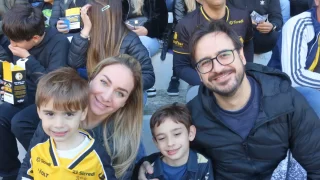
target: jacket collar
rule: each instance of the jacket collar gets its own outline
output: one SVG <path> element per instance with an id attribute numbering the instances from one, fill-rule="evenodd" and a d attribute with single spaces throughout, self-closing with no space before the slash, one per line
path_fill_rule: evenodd
<path id="1" fill-rule="evenodd" d="M 189 151 L 189 155 L 187 163 L 187 172 L 189 172 L 196 173 L 198 170 L 197 155 L 198 154 L 190 149 Z M 155 178 L 164 177 L 164 173 L 162 165 L 162 160 L 163 156 L 159 156 L 154 163 L 154 174 L 153 174 Z"/>
<path id="2" fill-rule="evenodd" d="M 260 113 L 264 115 L 261 116 L 262 122 L 270 117 L 276 116 L 292 110 L 292 102 L 273 103 L 274 99 L 269 97 L 280 97 L 275 95 L 288 96 L 289 88 L 292 88 L 290 78 L 284 73 L 276 69 L 261 65 L 253 63 L 247 63 L 246 68 L 246 75 L 252 77 L 257 81 L 261 88 L 262 92 L 262 96 L 260 102 L 260 110 L 264 113 Z M 200 98 L 201 103 L 206 112 L 217 119 L 221 119 L 217 115 L 218 107 L 214 105 L 215 98 L 211 90 L 207 88 L 202 84 L 199 89 L 198 93 L 198 97 L 194 98 Z M 286 104 L 286 106 L 283 105 Z"/>

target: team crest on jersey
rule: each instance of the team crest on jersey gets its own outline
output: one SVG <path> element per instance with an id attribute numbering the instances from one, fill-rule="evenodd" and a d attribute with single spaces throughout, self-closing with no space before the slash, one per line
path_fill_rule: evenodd
<path id="1" fill-rule="evenodd" d="M 260 5 L 265 5 L 265 1 L 263 0 L 261 0 L 260 3 Z"/>

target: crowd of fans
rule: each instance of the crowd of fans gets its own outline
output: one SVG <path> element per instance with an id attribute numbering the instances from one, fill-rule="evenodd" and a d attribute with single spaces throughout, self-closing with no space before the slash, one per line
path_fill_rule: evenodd
<path id="1" fill-rule="evenodd" d="M 184 81 L 190 85 L 186 97 L 190 104 L 192 118 L 168 113 L 160 118 L 153 116 L 152 131 L 160 131 L 164 121 L 169 117 L 174 122 L 185 126 L 186 134 L 191 136 L 187 142 L 195 140 L 200 147 L 207 144 L 198 139 L 192 128 L 204 128 L 200 121 L 196 123 L 197 115 L 209 112 L 200 110 L 193 110 L 193 106 L 200 106 L 194 97 L 198 96 L 202 104 L 208 99 L 220 102 L 218 96 L 222 94 L 227 98 L 235 95 L 222 92 L 212 87 L 207 80 L 223 78 L 228 75 L 205 76 L 219 63 L 222 68 L 238 60 L 244 64 L 248 63 L 248 77 L 234 89 L 246 87 L 254 92 L 255 96 L 242 93 L 243 97 L 248 97 L 252 106 L 243 105 L 249 111 L 241 111 L 240 119 L 252 119 L 244 124 L 226 120 L 218 125 L 226 124 L 244 139 L 249 135 L 255 123 L 254 119 L 260 117 L 258 106 L 253 105 L 260 103 L 264 106 L 272 106 L 268 96 L 275 94 L 283 99 L 282 105 L 285 112 L 266 110 L 266 117 L 273 116 L 280 125 L 284 121 L 294 121 L 294 139 L 301 141 L 306 138 L 300 133 L 307 133 L 306 129 L 299 129 L 300 118 L 320 119 L 320 42 L 320 0 L 151 0 L 1 0 L 0 5 L 0 60 L 16 63 L 20 58 L 25 58 L 27 94 L 24 103 L 15 105 L 4 102 L 0 105 L 0 144 L 6 145 L 0 148 L 0 176 L 4 180 L 20 178 L 33 179 L 34 175 L 30 170 L 30 162 L 35 155 L 29 151 L 22 165 L 18 159 L 17 138 L 26 150 L 48 141 L 49 136 L 40 117 L 40 110 L 44 105 L 37 102 L 39 80 L 64 67 L 72 67 L 63 70 L 88 81 L 88 107 L 72 109 L 85 112 L 87 123 L 79 123 L 83 129 L 91 129 L 95 140 L 107 150 L 108 166 L 111 170 L 102 171 L 103 175 L 120 179 L 143 178 L 141 168 L 139 174 L 134 173 L 134 166 L 145 154 L 141 141 L 142 111 L 147 99 L 156 95 L 154 69 L 150 59 L 164 47 L 166 53 L 173 53 L 173 64 L 172 75 L 167 91 L 169 96 L 179 95 L 179 79 Z M 216 172 L 215 177 L 234 179 L 214 164 L 218 162 L 214 153 L 223 155 L 221 165 L 226 166 L 228 155 L 219 150 L 212 152 L 198 148 L 199 154 L 191 152 L 194 157 L 202 157 L 201 153 L 207 155 L 204 162 L 194 162 L 206 170 L 202 172 L 203 176 L 197 178 L 213 178 L 212 174 Z M 210 56 L 200 57 L 208 47 L 215 45 L 212 49 L 220 45 L 207 43 L 203 38 L 216 31 L 226 33 L 236 47 L 217 51 L 216 57 Z M 297 159 L 312 177 L 320 176 L 313 168 L 320 160 L 311 161 L 311 156 L 303 157 L 303 153 L 315 153 L 298 147 L 290 147 Z M 270 69 L 255 64 L 254 55 L 272 51 L 272 55 L 268 65 Z M 222 110 L 229 110 L 234 114 L 233 109 L 218 103 L 211 106 L 207 103 L 200 105 L 206 108 L 222 108 L 219 117 L 230 119 L 235 118 Z M 136 171 L 144 160 L 160 162 L 162 158 L 156 156 L 145 158 L 136 166 Z M 153 132 L 154 140 L 161 152 L 165 156 L 159 139 Z M 272 169 L 275 163 L 265 163 L 258 171 L 265 171 L 267 166 Z M 69 108 L 55 98 L 50 101 L 55 109 L 55 99 L 62 108 Z M 293 113 L 293 119 L 286 119 L 278 114 Z M 267 82 L 274 84 L 281 84 L 280 88 L 267 88 Z M 311 123 L 304 125 L 314 131 L 320 123 L 315 123 L 313 128 Z M 310 116 L 300 110 L 308 110 L 309 105 L 313 109 Z M 268 100 L 264 104 L 258 100 L 261 95 Z M 173 14 L 173 22 L 168 23 L 168 14 Z M 274 74 L 283 80 L 266 78 Z M 84 132 L 88 140 L 88 145 L 91 141 L 90 133 Z M 216 93 L 215 99 L 208 93 L 209 89 Z M 232 61 L 226 63 L 221 59 L 231 57 Z M 178 109 L 179 113 L 189 113 L 187 109 Z M 243 168 L 242 173 L 250 173 L 250 168 Z M 274 142 L 258 137 L 256 141 Z M 201 121 L 207 122 L 208 115 L 203 115 Z M 234 69 L 242 70 L 241 64 L 236 64 Z M 308 104 L 301 100 L 300 93 L 304 96 Z M 302 145 L 290 140 L 289 145 Z M 216 35 L 222 41 L 228 42 L 224 37 Z M 167 166 L 163 173 L 167 179 L 166 170 L 171 171 Z M 299 104 L 290 109 L 291 102 Z M 263 157 L 264 153 L 258 154 L 254 158 Z M 207 45 L 200 48 L 199 41 Z M 267 131 L 259 129 L 257 135 Z M 158 113 L 163 113 L 170 110 L 162 109 Z M 281 153 L 275 162 L 283 158 Z M 264 74 L 262 83 L 259 73 Z M 280 138 L 274 141 L 287 142 Z M 260 177 L 269 177 L 269 172 Z M 177 104 L 169 107 L 175 110 Z M 260 145 L 252 144 L 252 149 Z M 187 119 L 186 122 L 174 119 Z M 248 164 L 245 160 L 238 163 Z M 266 18 L 257 22 L 257 18 Z M 221 142 L 220 146 L 229 146 Z M 186 177 L 184 173 L 177 177 Z M 231 136 L 236 144 L 236 137 Z M 288 147 L 282 151 L 286 154 Z M 70 99 L 71 104 L 77 101 Z M 252 114 L 249 110 L 258 112 Z M 212 173 L 212 165 L 215 169 Z"/>

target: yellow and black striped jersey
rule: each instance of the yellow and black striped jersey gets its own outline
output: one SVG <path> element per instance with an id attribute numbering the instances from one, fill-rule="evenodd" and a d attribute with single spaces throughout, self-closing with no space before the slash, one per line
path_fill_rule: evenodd
<path id="1" fill-rule="evenodd" d="M 48 138 L 44 142 L 38 143 L 29 149 L 30 156 L 25 157 L 31 157 L 27 168 L 21 169 L 20 172 L 23 178 L 31 179 L 64 180 L 107 180 L 116 179 L 114 170 L 111 165 L 111 161 L 109 156 L 106 151 L 101 144 L 97 142 L 90 136 L 88 132 L 79 129 L 79 133 L 80 133 L 87 137 L 90 141 L 86 147 L 71 159 L 63 158 L 59 157 L 56 149 L 55 144 L 52 138 Z"/>

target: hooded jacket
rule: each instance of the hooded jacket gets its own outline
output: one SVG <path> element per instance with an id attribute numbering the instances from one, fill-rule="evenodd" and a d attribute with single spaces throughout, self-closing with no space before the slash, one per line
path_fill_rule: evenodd
<path id="1" fill-rule="evenodd" d="M 156 38 L 160 39 L 162 36 L 166 28 L 168 20 L 168 13 L 167 8 L 165 2 L 165 0 L 144 0 L 144 4 L 142 10 L 142 16 L 143 16 L 147 17 L 147 21 L 143 26 L 148 30 L 148 34 L 147 36 L 152 38 Z M 123 12 L 123 20 L 125 21 L 129 19 L 134 17 L 129 16 L 130 7 L 131 9 L 130 0 L 122 0 Z"/>
<path id="2" fill-rule="evenodd" d="M 145 90 L 150 88 L 154 85 L 155 81 L 155 76 L 153 68 L 149 54 L 146 48 L 144 47 L 139 38 L 136 34 L 130 31 L 124 38 L 121 44 L 120 49 L 120 54 L 127 54 L 133 57 L 140 62 L 142 74 L 143 84 L 143 89 Z M 71 42 L 68 58 L 68 65 L 74 68 L 85 68 L 86 66 L 87 52 L 89 44 L 89 40 L 81 37 L 78 33 L 73 38 Z"/>
<path id="3" fill-rule="evenodd" d="M 58 33 L 58 31 L 54 28 L 46 28 L 43 40 L 36 46 L 29 50 L 30 55 L 26 64 L 26 76 L 27 92 L 28 102 L 33 103 L 35 99 L 35 94 L 37 86 L 38 81 L 41 76 L 61 67 L 67 66 L 67 59 L 69 47 L 69 42 L 67 38 L 62 34 Z M 16 61 L 21 58 L 14 55 L 13 59 L 13 63 L 16 64 Z"/>
<path id="4" fill-rule="evenodd" d="M 187 105 L 192 115 L 192 123 L 197 127 L 197 133 L 194 142 L 192 146 L 212 160 L 213 167 L 216 180 L 225 179 L 240 179 L 261 180 L 270 179 L 273 172 L 281 161 L 286 157 L 288 148 L 290 149 L 294 157 L 307 172 L 308 179 L 320 179 L 320 123 L 319 119 L 312 108 L 308 104 L 301 94 L 291 87 L 290 79 L 287 75 L 277 70 L 256 64 L 248 64 L 246 72 L 247 76 L 250 76 L 256 80 L 261 87 L 262 91 L 260 99 L 260 111 L 253 127 L 245 140 L 235 132 L 227 127 L 224 123 L 217 115 L 218 107 L 214 105 L 214 97 L 212 92 L 203 85 L 200 86 L 198 95 L 191 101 Z"/>

